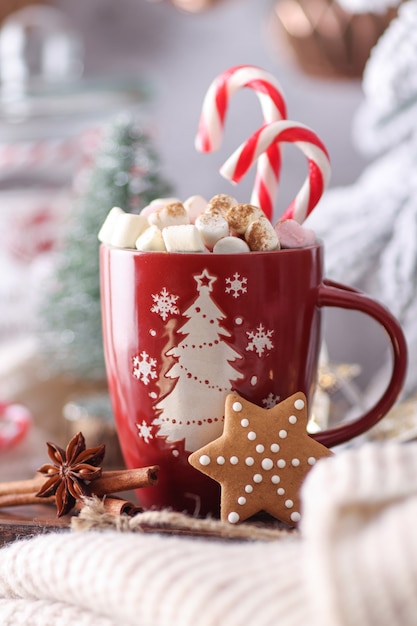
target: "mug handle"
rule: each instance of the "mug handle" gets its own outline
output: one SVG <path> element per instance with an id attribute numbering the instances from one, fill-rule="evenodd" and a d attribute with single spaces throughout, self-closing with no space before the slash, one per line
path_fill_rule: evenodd
<path id="1" fill-rule="evenodd" d="M 334 307 L 359 311 L 368 315 L 380 324 L 386 331 L 392 347 L 393 361 L 392 375 L 385 391 L 381 397 L 372 408 L 352 421 L 318 433 L 313 434 L 310 436 L 328 448 L 345 442 L 363 433 L 377 423 L 391 408 L 400 394 L 405 378 L 407 367 L 407 344 L 401 326 L 391 313 L 381 304 L 372 299 L 359 290 L 328 279 L 325 279 L 318 288 L 317 303 L 319 307 Z"/>

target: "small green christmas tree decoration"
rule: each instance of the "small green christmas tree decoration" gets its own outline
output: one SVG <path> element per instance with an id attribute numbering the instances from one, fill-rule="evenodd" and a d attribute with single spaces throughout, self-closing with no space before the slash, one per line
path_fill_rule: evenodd
<path id="1" fill-rule="evenodd" d="M 58 259 L 51 286 L 44 294 L 39 313 L 39 329 L 40 349 L 54 374 L 67 374 L 79 379 L 102 380 L 106 377 L 102 342 L 99 273 L 99 244 L 97 234 L 105 218 L 112 207 L 117 206 L 126 211 L 137 213 L 153 199 L 171 194 L 171 187 L 162 177 L 159 170 L 159 160 L 146 133 L 133 116 L 123 115 L 118 117 L 105 129 L 84 194 L 76 203 L 75 210 L 70 222 L 68 234 Z"/>

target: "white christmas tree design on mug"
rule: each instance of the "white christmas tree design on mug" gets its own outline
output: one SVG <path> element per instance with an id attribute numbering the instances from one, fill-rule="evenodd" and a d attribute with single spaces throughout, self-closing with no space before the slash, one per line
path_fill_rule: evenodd
<path id="1" fill-rule="evenodd" d="M 188 320 L 176 331 L 185 337 L 166 352 L 167 356 L 175 358 L 175 362 L 165 374 L 165 378 L 176 380 L 172 390 L 156 404 L 155 409 L 159 412 L 152 424 L 159 427 L 158 436 L 164 436 L 170 441 L 177 441 L 185 438 L 185 448 L 191 452 L 221 435 L 223 427 L 224 404 L 226 396 L 231 392 L 233 383 L 244 377 L 231 364 L 243 357 L 224 340 L 231 336 L 228 330 L 220 325 L 226 316 L 211 297 L 213 283 L 218 279 L 205 269 L 195 277 L 198 295 L 189 308 L 184 311 L 183 316 Z"/>

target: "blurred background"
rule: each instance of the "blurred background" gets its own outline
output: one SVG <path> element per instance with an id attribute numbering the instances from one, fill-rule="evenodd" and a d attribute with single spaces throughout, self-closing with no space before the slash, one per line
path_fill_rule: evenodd
<path id="1" fill-rule="evenodd" d="M 194 142 L 202 101 L 209 84 L 223 70 L 234 65 L 248 63 L 258 65 L 277 76 L 286 95 L 290 116 L 312 126 L 322 137 L 332 156 L 334 185 L 353 181 L 364 163 L 352 145 L 350 129 L 351 119 L 361 97 L 360 82 L 357 75 L 354 80 L 320 78 L 301 72 L 290 40 L 280 26 L 275 4 L 269 0 L 226 0 L 206 3 L 206 10 L 185 12 L 185 8 L 203 6 L 204 2 L 154 2 L 122 0 L 116 4 L 102 0 L 85 2 L 62 0 L 55 5 L 63 9 L 77 27 L 85 46 L 85 76 L 95 76 L 141 78 L 148 81 L 153 95 L 150 107 L 152 128 L 157 148 L 162 160 L 164 171 L 175 184 L 176 192 L 181 199 L 195 192 L 209 197 L 216 190 L 227 192 L 235 190 L 218 175 L 218 168 L 231 150 L 247 137 L 248 132 L 257 129 L 261 116 L 258 101 L 244 89 L 232 100 L 222 149 L 218 154 L 200 155 L 194 151 Z M 251 181 L 244 181 L 235 192 L 243 198 L 248 197 Z M 307 62 L 310 51 L 306 49 Z"/>
<path id="2" fill-rule="evenodd" d="M 238 64 L 256 64 L 279 78 L 287 102 L 289 118 L 311 126 L 327 146 L 333 166 L 328 202 L 337 214 L 339 196 L 331 196 L 332 191 L 353 187 L 373 160 L 373 153 L 359 148 L 352 129 L 359 108 L 364 104 L 363 74 L 372 49 L 396 18 L 398 2 L 371 3 L 378 11 L 362 6 L 359 14 L 333 0 L 114 0 L 2 0 L 0 11 L 0 217 L 4 243 L 0 252 L 0 395 L 6 405 L 16 402 L 28 408 L 37 427 L 62 441 L 81 426 L 88 439 L 84 418 L 90 418 L 91 437 L 112 437 L 111 417 L 105 394 L 97 281 L 97 232 L 106 214 L 115 204 L 137 211 L 154 197 L 170 194 L 184 200 L 195 193 L 209 198 L 218 193 L 227 193 L 248 202 L 253 181 L 250 175 L 235 188 L 220 176 L 218 169 L 235 148 L 260 125 L 262 118 L 258 101 L 251 90 L 241 90 L 231 99 L 223 144 L 217 153 L 199 154 L 193 146 L 203 98 L 211 81 L 224 70 Z M 330 355 L 326 361 L 324 391 L 333 395 L 337 411 L 362 406 L 364 389 L 387 351 L 378 330 L 353 317 L 349 322 L 329 318 L 327 331 Z M 275 217 L 281 214 L 295 194 L 306 174 L 304 159 L 291 148 L 286 151 Z M 358 353 L 364 337 L 370 338 L 375 347 Z M 3 470 L 0 444 L 0 478 Z M 361 286 L 360 272 L 355 283 Z"/>

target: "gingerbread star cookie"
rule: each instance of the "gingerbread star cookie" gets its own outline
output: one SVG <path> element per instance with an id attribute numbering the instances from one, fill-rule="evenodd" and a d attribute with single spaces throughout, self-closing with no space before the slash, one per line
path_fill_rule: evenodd
<path id="1" fill-rule="evenodd" d="M 226 397 L 224 430 L 222 436 L 191 454 L 188 460 L 192 466 L 221 484 L 221 519 L 234 524 L 245 520 L 257 513 L 263 511 L 294 527 L 300 520 L 300 508 L 299 491 L 306 475 L 318 459 L 332 455 L 329 449 L 312 439 L 306 431 L 307 419 L 306 397 L 300 391 L 270 409 L 264 409 L 244 399 L 234 392 Z"/>

